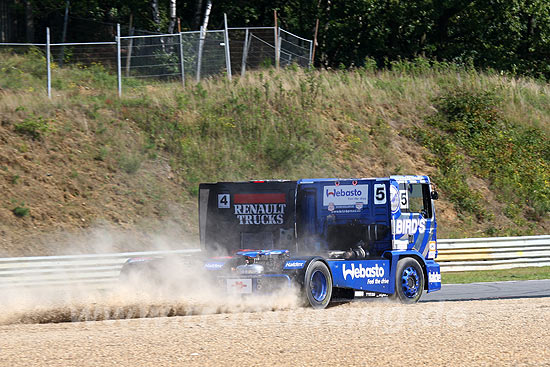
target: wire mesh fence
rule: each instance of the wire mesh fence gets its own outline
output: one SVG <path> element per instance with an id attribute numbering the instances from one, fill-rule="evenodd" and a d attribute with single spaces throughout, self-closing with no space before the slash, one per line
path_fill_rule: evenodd
<path id="1" fill-rule="evenodd" d="M 228 32 L 230 41 L 231 67 L 233 71 L 242 75 L 247 71 L 260 67 L 274 66 L 276 57 L 275 36 L 275 27 L 249 27 L 247 28 L 229 28 Z"/>
<path id="2" fill-rule="evenodd" d="M 65 67 L 85 69 L 95 68 L 117 76 L 120 95 L 124 86 L 136 85 L 137 80 L 149 80 L 157 82 L 168 82 L 181 81 L 185 86 L 186 80 L 199 81 L 204 78 L 225 73 L 229 76 L 238 73 L 243 76 L 247 70 L 276 65 L 283 67 L 294 64 L 304 67 L 311 66 L 312 42 L 279 28 L 271 27 L 228 28 L 224 30 L 192 31 L 173 34 L 140 34 L 132 29 L 127 30 L 131 35 L 121 36 L 118 26 L 115 41 L 108 42 L 64 43 L 50 43 L 48 35 L 46 44 L 28 44 L 0 43 L 0 57 L 4 54 L 25 54 L 40 59 L 32 73 L 46 77 L 49 96 L 52 88 L 62 87 L 62 76 L 60 72 Z"/>
<path id="3" fill-rule="evenodd" d="M 224 37 L 224 31 L 194 31 L 175 34 L 135 36 L 121 36 L 121 61 L 123 78 L 153 78 L 157 80 L 172 81 L 190 79 L 197 80 L 224 72 L 226 68 Z"/>
<path id="4" fill-rule="evenodd" d="M 303 67 L 309 67 L 312 61 L 311 58 L 313 46 L 313 41 L 300 37 L 282 29 L 279 29 L 279 47 L 281 55 L 280 58 L 281 65 L 289 65 L 293 63 Z"/>
<path id="5" fill-rule="evenodd" d="M 102 86 L 111 87 L 116 86 L 117 63 L 116 42 L 99 42 L 97 43 L 29 44 L 16 45 L 12 44 L 0 44 L 0 70 L 2 74 L 0 88 L 13 89 L 21 89 L 32 91 L 37 87 L 37 80 L 44 80 L 44 87 L 50 97 L 53 89 L 61 90 L 76 89 L 89 89 L 98 83 L 98 75 L 102 80 Z M 110 78 L 102 78 L 101 76 L 112 74 Z M 70 78 L 65 69 L 70 69 Z"/>
<path id="6" fill-rule="evenodd" d="M 154 35 L 121 37 L 121 59 L 122 73 L 124 78 L 152 78 L 169 81 L 177 79 L 182 77 L 180 50 L 181 46 L 179 33 L 176 35 Z"/>
<path id="7" fill-rule="evenodd" d="M 215 31 L 197 32 L 186 32 L 182 33 L 185 74 L 191 78 L 198 81 L 203 78 L 215 75 L 226 71 L 226 62 L 224 38 L 224 31 L 219 31 Z"/>
<path id="8" fill-rule="evenodd" d="M 76 43 L 50 44 L 51 61 L 55 63 L 57 67 L 71 66 L 84 67 L 88 67 L 94 65 L 99 65 L 112 72 L 116 72 L 117 61 L 116 42 L 100 42 L 96 43 Z"/>

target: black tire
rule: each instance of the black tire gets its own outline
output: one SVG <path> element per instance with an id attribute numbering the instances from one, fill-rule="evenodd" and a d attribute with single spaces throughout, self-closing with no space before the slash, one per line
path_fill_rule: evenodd
<path id="1" fill-rule="evenodd" d="M 330 302 L 332 295 L 332 279 L 331 274 L 327 266 L 321 261 L 313 261 L 308 267 L 306 271 L 302 291 L 304 298 L 305 304 L 310 306 L 315 309 L 323 309 L 327 307 Z"/>
<path id="2" fill-rule="evenodd" d="M 424 289 L 425 284 L 424 273 L 422 268 L 416 259 L 410 257 L 406 257 L 399 260 L 397 264 L 397 268 L 395 274 L 395 293 L 390 296 L 391 299 L 397 300 L 403 303 L 408 304 L 416 303 L 420 298 Z"/>

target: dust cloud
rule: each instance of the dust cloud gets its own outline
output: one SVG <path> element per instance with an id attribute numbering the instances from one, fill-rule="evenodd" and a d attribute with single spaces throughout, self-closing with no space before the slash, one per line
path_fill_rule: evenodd
<path id="1" fill-rule="evenodd" d="M 297 308 L 301 303 L 296 289 L 285 289 L 268 294 L 251 296 L 226 293 L 226 286 L 204 269 L 200 254 L 182 257 L 173 255 L 136 262 L 131 268 L 135 267 L 135 271 L 122 274 L 117 281 L 99 289 L 84 283 L 61 287 L 30 287 L 4 288 L 0 293 L 0 324 L 58 323 L 195 315 L 225 313 L 254 312 Z M 91 231 L 89 235 L 78 238 L 72 236 L 64 254 L 79 253 L 84 246 L 88 253 L 103 253 L 116 252 L 112 243 L 117 242 L 117 249 L 122 241 L 132 241 L 133 237 L 124 238 L 123 234 L 102 228 Z M 168 230 L 163 235 L 155 234 L 148 236 L 151 241 L 150 250 L 160 250 L 173 248 L 177 239 L 170 239 Z M 198 244 L 182 242 L 178 248 L 200 248 Z M 67 279 L 71 279 L 72 274 L 66 273 Z"/>

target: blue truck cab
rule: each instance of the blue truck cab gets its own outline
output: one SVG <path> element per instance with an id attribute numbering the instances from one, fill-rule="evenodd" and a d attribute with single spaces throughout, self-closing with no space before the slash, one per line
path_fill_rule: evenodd
<path id="1" fill-rule="evenodd" d="M 431 292 L 441 289 L 440 267 L 435 261 L 437 254 L 437 226 L 434 203 L 438 196 L 427 176 L 391 176 L 386 178 L 328 179 L 303 179 L 296 181 L 261 181 L 206 183 L 199 186 L 199 221 L 201 246 L 207 257 L 204 261 L 204 269 L 231 293 L 246 294 L 267 292 L 284 287 L 297 287 L 305 302 L 315 308 L 324 308 L 333 300 L 351 299 L 357 296 L 385 294 L 404 303 L 416 303 L 424 291 Z"/>

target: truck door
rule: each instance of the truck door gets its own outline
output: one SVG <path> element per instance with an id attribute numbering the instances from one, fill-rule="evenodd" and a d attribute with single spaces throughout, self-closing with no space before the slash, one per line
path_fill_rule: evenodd
<path id="1" fill-rule="evenodd" d="M 399 184 L 399 203 L 401 215 L 395 220 L 394 231 L 396 239 L 400 238 L 403 243 L 406 239 L 407 249 L 419 251 L 426 257 L 428 249 L 428 243 L 435 234 L 436 223 L 432 204 L 430 187 L 428 183 L 402 183 Z"/>
<path id="2" fill-rule="evenodd" d="M 296 226 L 298 249 L 301 252 L 307 252 L 319 250 L 320 244 L 318 238 L 316 229 L 317 217 L 317 189 L 312 187 L 305 187 L 299 184 L 296 205 Z"/>

